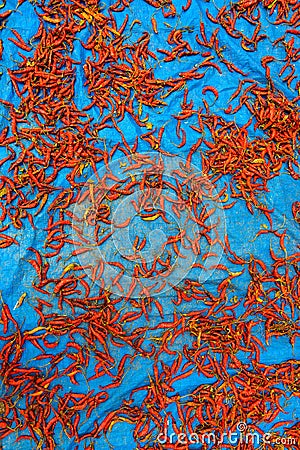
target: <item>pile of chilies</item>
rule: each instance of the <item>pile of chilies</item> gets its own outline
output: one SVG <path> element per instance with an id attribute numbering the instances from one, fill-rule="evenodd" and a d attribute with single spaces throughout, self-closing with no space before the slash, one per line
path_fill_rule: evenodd
<path id="1" fill-rule="evenodd" d="M 287 230 L 273 228 L 272 211 L 262 200 L 268 192 L 268 183 L 284 169 L 295 180 L 300 179 L 297 152 L 300 125 L 297 98 L 290 99 L 273 84 L 270 68 L 277 58 L 270 56 L 262 59 L 261 66 L 265 74 L 265 85 L 247 77 L 243 70 L 226 59 L 221 37 L 223 32 L 246 52 L 255 52 L 260 41 L 268 37 L 261 32 L 261 10 L 276 25 L 289 27 L 272 45 L 283 47 L 286 54 L 279 76 L 286 87 L 300 91 L 294 68 L 300 54 L 295 46 L 300 22 L 300 7 L 297 1 L 242 1 L 220 8 L 215 15 L 207 9 L 195 39 L 191 43 L 192 30 L 187 27 L 177 28 L 176 20 L 193 10 L 192 0 L 178 9 L 171 1 L 145 0 L 145 7 L 162 17 L 161 23 L 152 16 L 152 32 L 141 31 L 142 21 L 129 19 L 139 2 L 119 0 L 104 11 L 95 0 L 48 0 L 34 3 L 40 27 L 28 41 L 14 28 L 9 41 L 16 46 L 19 58 L 16 68 L 7 69 L 16 100 L 0 99 L 10 124 L 0 132 L 0 146 L 8 155 L 1 159 L 0 192 L 0 247 L 3 252 L 19 248 L 18 232 L 29 225 L 36 230 L 44 220 L 46 237 L 39 247 L 29 246 L 24 264 L 32 282 L 31 299 L 22 294 L 14 308 L 33 308 L 37 317 L 37 325 L 30 329 L 18 322 L 11 304 L 4 297 L 1 304 L 0 331 L 0 438 L 2 442 L 31 442 L 32 448 L 45 449 L 68 448 L 68 440 L 73 450 L 104 448 L 102 438 L 109 440 L 116 424 L 127 424 L 137 449 L 189 449 L 191 444 L 156 440 L 160 433 L 213 434 L 220 438 L 227 432 L 235 432 L 241 422 L 248 424 L 248 429 L 262 436 L 268 424 L 272 434 L 264 449 L 278 448 L 276 440 L 280 434 L 295 439 L 289 448 L 299 449 L 300 423 L 288 415 L 282 419 L 288 399 L 300 395 L 300 360 L 295 358 L 276 364 L 261 362 L 261 352 L 285 335 L 293 349 L 300 334 L 300 252 L 289 253 L 286 248 Z M 188 241 L 180 230 L 168 238 L 168 251 L 151 266 L 138 258 L 131 275 L 130 291 L 115 297 L 102 280 L 103 264 L 111 264 L 121 272 L 111 283 L 118 285 L 127 268 L 127 260 L 108 261 L 93 268 L 91 279 L 77 257 L 86 252 L 90 243 L 84 236 L 72 207 L 81 202 L 87 177 L 96 176 L 100 167 L 107 167 L 108 180 L 101 180 L 107 192 L 106 198 L 94 212 L 94 240 L 99 247 L 109 242 L 112 205 L 138 190 L 144 205 L 150 191 L 160 198 L 164 190 L 172 191 L 178 200 L 171 208 L 177 217 L 184 208 L 202 232 Z M 256 238 L 273 237 L 267 261 L 234 251 L 228 235 L 222 240 L 213 234 L 215 227 L 209 220 L 212 214 L 191 188 L 192 163 L 201 164 L 203 176 L 215 187 L 224 185 L 213 201 L 225 211 L 245 203 L 248 215 L 260 213 L 269 223 L 257 231 Z M 194 253 L 196 261 L 191 268 L 197 272 L 212 255 L 203 253 L 203 248 L 217 243 L 222 247 L 227 264 L 216 265 L 217 286 L 201 283 L 196 276 L 188 276 L 164 297 L 159 295 L 155 279 L 158 274 L 167 276 L 176 258 L 182 258 L 180 244 Z M 147 152 L 156 153 L 159 158 L 173 158 L 165 143 L 167 125 L 155 127 L 151 121 L 166 105 L 176 95 L 178 110 L 170 117 L 175 137 L 173 152 L 185 159 L 185 164 L 174 173 L 172 182 L 162 179 L 160 171 L 134 178 L 134 171 L 149 163 Z M 202 107 L 198 107 L 188 83 L 207 78 L 211 71 L 221 74 L 234 73 L 240 81 L 223 114 L 215 114 L 207 98 L 219 99 L 219 90 L 209 84 L 202 91 Z M 167 79 L 158 79 L 155 74 L 156 65 L 197 57 L 198 64 Z M 145 362 L 146 383 L 131 390 L 122 383 L 135 362 Z M 109 172 L 110 163 L 118 156 L 127 159 L 128 176 L 123 179 Z M 80 109 L 77 105 L 77 69 L 82 66 L 87 104 Z M 201 448 L 222 448 L 255 449 L 255 442 L 239 442 L 236 446 L 204 443 Z M 289 209 L 296 226 L 300 225 L 300 199 L 296 199 Z M 8 27 L 10 18 L 20 12 L 7 9 L 0 14 L 1 28 Z M 234 119 L 241 109 L 249 111 L 251 118 L 240 127 Z M 254 26 L 253 36 L 247 36 L 240 31 L 240 19 Z M 73 60 L 72 53 L 80 45 L 87 58 L 83 61 Z M 155 280 L 152 288 L 141 287 L 140 279 L 149 277 Z M 133 247 L 137 254 L 147 242 L 136 237 Z M 151 38 L 162 35 L 162 44 L 154 52 Z M 239 278 L 246 289 L 241 297 L 236 292 Z M 136 138 L 122 124 L 130 119 Z M 254 139 L 250 137 L 250 126 L 261 131 Z M 191 146 L 187 141 L 192 130 L 197 136 Z M 3 42 L 0 49 L 3 57 L 7 43 Z M 79 235 L 74 250 L 73 233 Z M 96 191 L 89 189 L 88 194 L 92 200 Z M 25 8 L 24 0 L 18 2 L 18 8 Z M 161 33 L 163 20 L 168 33 Z"/>

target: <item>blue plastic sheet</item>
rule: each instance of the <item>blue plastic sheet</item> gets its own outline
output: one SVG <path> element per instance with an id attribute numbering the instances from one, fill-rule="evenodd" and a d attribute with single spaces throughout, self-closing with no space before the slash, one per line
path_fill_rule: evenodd
<path id="1" fill-rule="evenodd" d="M 48 348 L 44 352 L 60 358 L 54 369 L 50 369 L 50 359 L 35 359 L 43 352 L 31 341 L 25 338 L 18 366 L 20 370 L 37 370 L 41 379 L 28 382 L 28 391 L 24 387 L 27 382 L 8 386 L 2 370 L 1 395 L 4 399 L 10 396 L 14 405 L 7 417 L 2 411 L 2 420 L 11 421 L 11 432 L 1 439 L 2 449 L 49 449 L 49 445 L 36 425 L 31 432 L 37 440 L 31 439 L 23 412 L 38 389 L 49 391 L 58 388 L 52 400 L 45 400 L 49 407 L 48 423 L 57 416 L 59 409 L 79 411 L 69 421 L 78 419 L 77 438 L 69 423 L 57 422 L 53 436 L 55 450 L 71 450 L 89 448 L 102 449 L 175 448 L 164 442 L 160 448 L 157 439 L 160 429 L 153 419 L 143 440 L 134 431 L 139 422 L 147 419 L 147 403 L 142 407 L 145 415 L 136 420 L 133 408 L 140 407 L 146 396 L 151 383 L 155 387 L 155 364 L 162 372 L 164 364 L 170 367 L 180 353 L 183 357 L 178 374 L 187 372 L 185 349 L 192 348 L 195 337 L 183 331 L 170 347 L 173 351 L 157 354 L 164 329 L 158 325 L 187 315 L 192 311 L 204 312 L 206 305 L 200 300 L 186 301 L 176 304 L 178 288 L 184 290 L 186 280 L 194 280 L 217 299 L 220 295 L 219 285 L 229 273 L 234 273 L 227 294 L 227 304 L 234 304 L 235 299 L 246 299 L 251 278 L 246 264 L 240 268 L 228 260 L 228 254 L 220 244 L 211 245 L 202 243 L 201 254 L 215 251 L 215 259 L 204 260 L 190 248 L 180 247 L 184 255 L 178 257 L 177 266 L 167 278 L 163 272 L 158 280 L 146 279 L 127 297 L 135 265 L 133 246 L 136 236 L 148 238 L 143 257 L 149 262 L 160 253 L 164 259 L 169 255 L 166 241 L 180 227 L 192 241 L 201 227 L 192 219 L 182 214 L 179 220 L 172 208 L 175 195 L 171 188 L 167 194 L 172 199 L 164 204 L 165 217 L 161 215 L 155 220 L 143 220 L 136 212 L 133 201 L 138 203 L 140 192 L 118 197 L 111 205 L 114 235 L 101 246 L 75 257 L 73 252 L 85 243 L 76 244 L 82 237 L 76 228 L 70 227 L 65 238 L 69 239 L 57 256 L 51 258 L 47 278 L 54 280 L 76 271 L 76 267 L 85 266 L 85 270 L 77 273 L 84 276 L 91 290 L 87 297 L 96 297 L 101 287 L 107 290 L 107 302 L 124 297 L 115 306 L 120 313 L 143 311 L 139 319 L 122 324 L 127 336 L 139 327 L 147 327 L 142 346 L 144 353 L 136 350 L 140 343 L 115 338 L 105 317 L 101 323 L 94 318 L 95 328 L 104 330 L 105 343 L 87 341 L 85 333 L 74 332 L 70 340 L 70 331 L 77 328 L 76 319 L 84 331 L 92 315 L 103 310 L 103 302 L 89 301 L 93 308 L 87 311 L 76 306 L 72 308 L 72 295 L 68 304 L 59 305 L 59 295 L 53 283 L 46 285 L 47 296 L 32 287 L 37 284 L 37 273 L 30 261 L 35 258 L 32 248 L 39 251 L 47 265 L 49 221 L 51 215 L 58 221 L 59 209 L 51 208 L 59 192 L 72 189 L 68 175 L 72 169 L 65 167 L 51 183 L 55 188 L 45 200 L 45 207 L 31 210 L 34 226 L 26 219 L 22 220 L 22 227 L 15 227 L 7 216 L 1 226 L 10 225 L 4 232 L 16 240 L 18 244 L 1 249 L 0 277 L 2 302 L 7 304 L 24 337 L 47 334 Z M 91 192 L 89 196 L 70 205 L 66 210 L 84 221 L 92 207 L 91 196 L 109 173 L 108 186 L 112 187 L 122 177 L 140 181 L 147 166 L 133 165 L 144 156 L 152 159 L 148 166 L 153 168 L 153 161 L 162 165 L 165 182 L 176 186 L 176 170 L 182 171 L 190 150 L 201 135 L 190 126 L 198 127 L 197 113 L 183 119 L 180 125 L 186 134 L 186 144 L 179 148 L 180 139 L 176 133 L 176 116 L 180 115 L 185 88 L 194 111 L 205 111 L 204 99 L 207 103 L 211 114 L 233 122 L 238 129 L 243 127 L 253 115 L 245 105 L 234 114 L 225 113 L 230 101 L 233 109 L 238 105 L 240 94 L 232 102 L 230 98 L 244 79 L 243 90 L 254 83 L 262 89 L 271 85 L 260 62 L 269 55 L 275 58 L 269 66 L 274 92 L 280 92 L 290 102 L 300 93 L 296 77 L 289 86 L 280 75 L 287 53 L 287 46 L 273 43 L 292 28 L 288 21 L 274 25 L 280 2 L 273 12 L 266 2 L 256 2 L 256 14 L 260 14 L 261 34 L 266 36 L 253 48 L 242 44 L 242 39 L 230 36 L 224 27 L 209 20 L 206 11 L 215 17 L 223 7 L 230 8 L 231 3 L 222 1 L 206 2 L 193 1 L 189 10 L 183 11 L 183 1 L 174 1 L 175 15 L 165 16 L 169 6 L 155 7 L 143 0 L 135 0 L 126 6 L 123 11 L 110 11 L 119 28 L 128 16 L 123 45 L 137 43 L 146 32 L 149 37 L 149 49 L 156 57 L 144 59 L 145 71 L 151 69 L 156 80 L 168 81 L 183 78 L 182 73 L 195 69 L 195 73 L 204 73 L 202 78 L 187 77 L 181 87 L 168 94 L 168 86 L 158 94 L 163 103 L 156 107 L 141 105 L 135 94 L 135 86 L 130 87 L 133 108 L 147 124 L 146 128 L 139 125 L 127 111 L 120 122 L 116 116 L 119 131 L 113 126 L 97 130 L 94 146 L 101 151 L 112 150 L 117 143 L 123 146 L 120 129 L 131 149 L 138 141 L 138 157 L 130 160 L 123 151 L 118 150 L 107 164 L 102 161 L 96 162 L 97 177 L 89 160 L 82 164 L 81 189 L 75 189 L 78 196 Z M 257 235 L 258 231 L 270 228 L 266 215 L 255 207 L 252 215 L 242 197 L 228 210 L 222 206 L 235 200 L 230 189 L 232 174 L 224 174 L 210 187 L 208 177 L 194 192 L 203 191 L 203 200 L 213 212 L 210 224 L 218 224 L 211 233 L 217 233 L 222 243 L 227 235 L 233 251 L 248 262 L 252 256 L 264 262 L 269 269 L 273 263 L 269 248 L 282 257 L 279 241 L 273 233 Z M 32 41 L 32 50 L 26 53 L 8 39 L 15 37 L 11 30 L 17 30 L 27 44 L 36 33 L 41 22 L 50 30 L 60 25 L 46 20 L 39 3 L 26 1 L 21 4 L 8 0 L 0 11 L 14 10 L 0 31 L 4 49 L 1 64 L 1 99 L 11 103 L 18 110 L 22 101 L 11 82 L 11 73 L 17 70 L 25 55 L 31 61 L 39 41 Z M 291 177 L 284 163 L 276 176 L 267 182 L 268 189 L 257 196 L 272 213 L 273 229 L 281 233 L 286 230 L 285 244 L 287 256 L 297 252 L 299 225 L 292 215 L 292 204 L 299 199 L 299 180 Z M 76 36 L 72 48 L 62 45 L 62 62 L 67 52 L 73 61 L 71 78 L 74 82 L 73 106 L 82 112 L 92 101 L 85 70 L 88 61 L 94 61 L 92 51 L 84 48 L 93 31 L 93 16 L 86 12 L 87 19 L 77 18 L 78 25 L 85 20 L 86 25 Z M 259 362 L 267 366 L 292 361 L 297 365 L 299 360 L 299 337 L 292 346 L 289 332 L 266 340 L 263 320 L 258 320 L 252 331 L 265 346 L 260 349 Z M 216 378 L 208 378 L 195 369 L 190 375 L 174 382 L 174 391 L 167 393 L 168 402 L 163 406 L 153 403 L 161 422 L 172 414 L 179 427 L 181 422 L 174 398 L 178 395 L 183 408 L 188 405 L 191 392 L 216 382 Z M 279 379 L 276 388 L 284 390 L 286 397 L 281 399 L 281 410 L 272 423 L 259 422 L 259 427 L 267 434 L 276 422 L 288 420 L 292 426 L 298 422 L 299 400 L 293 391 L 286 390 L 286 383 Z M 188 42 L 195 54 L 165 61 L 166 55 L 157 49 L 172 51 L 172 45 L 167 42 L 171 30 L 181 30 L 184 41 Z M 64 316 L 67 332 L 56 333 L 48 327 L 46 331 L 38 313 L 39 297 L 52 304 L 42 308 L 43 314 Z M 161 289 L 154 298 L 163 306 L 163 318 L 154 302 L 145 315 L 141 306 L 142 288 L 150 288 L 154 281 Z M 190 170 L 199 175 L 203 168 L 201 155 L 210 150 L 205 141 L 212 142 L 207 128 L 203 141 L 193 156 Z M 201 40 L 200 23 L 204 24 L 207 40 L 218 29 L 220 54 L 197 43 L 196 36 Z M 236 29 L 250 40 L 258 22 L 250 23 L 240 13 L 236 20 Z M 14 135 L 9 107 L 0 102 L 1 130 L 9 127 L 8 138 Z M 145 133 L 163 128 L 161 153 L 145 139 Z M 86 358 L 86 366 L 74 367 L 76 384 L 70 379 L 68 368 L 76 359 L 79 345 Z M 107 433 L 93 433 L 96 424 L 100 427 L 104 420 L 121 407 L 123 412 L 112 422 Z M 94 106 L 85 111 L 91 120 L 90 128 L 100 123 L 107 113 Z M 104 397 L 87 416 L 89 405 L 79 407 L 82 394 L 94 397 L 98 394 Z M 268 139 L 264 129 L 255 127 L 254 117 L 247 136 L 249 146 L 254 139 Z M 1 165 L 1 176 L 15 180 L 22 176 L 22 170 L 16 175 L 9 168 L 13 161 L 9 160 Z M 36 119 L 30 108 L 23 122 L 18 124 L 18 129 L 37 127 Z M 53 130 L 62 130 L 62 141 L 67 139 L 68 126 L 57 116 L 53 123 Z M 95 261 L 106 262 L 105 271 L 96 281 L 92 274 Z M 126 266 L 126 272 L 118 285 L 111 283 L 119 272 L 115 262 Z M 234 354 L 245 365 L 254 363 L 246 350 Z M 111 3 L 97 3 L 99 14 L 109 17 Z M 28 185 L 19 188 L 28 200 L 35 198 L 36 192 Z M 298 326 L 299 312 L 296 304 L 294 313 L 286 309 L 290 322 Z M 92 221 L 84 230 L 85 239 L 92 240 L 94 225 Z M 231 62 L 244 72 L 245 76 L 227 67 L 223 59 Z M 9 145 L 19 157 L 23 149 L 17 141 Z M 8 201 L 2 184 L 0 191 L 0 202 L 7 206 Z M 208 353 L 218 363 L 223 355 L 211 349 Z M 97 2 L 74 2 L 92 10 Z M 1 160 L 10 153 L 6 145 L 0 147 Z M 241 301 L 235 312 L 238 318 L 246 308 Z M 95 378 L 95 367 L 100 360 L 103 373 Z M 67 164 L 73 149 L 66 146 L 65 159 Z M 191 266 L 200 262 L 206 266 L 205 270 L 197 270 Z M 118 366 L 124 360 L 124 373 L 118 378 Z M 205 60 L 216 63 L 221 71 L 209 65 L 201 65 Z M 107 223 L 101 232 L 106 237 L 112 225 Z M 74 3 L 68 0 L 61 3 L 62 11 Z M 189 442 L 185 448 L 203 448 L 198 444 Z M 22 144 L 28 149 L 31 139 L 23 137 Z M 240 371 L 236 368 L 228 368 L 229 377 Z M 154 16 L 159 33 L 154 32 L 151 20 Z M 214 268 L 217 264 L 226 266 L 230 272 Z M 78 297 L 84 298 L 84 286 L 80 285 Z M 223 203 L 216 198 L 224 187 Z M 210 91 L 207 87 L 217 88 L 218 98 Z M 50 175 L 53 170 L 51 163 L 44 172 Z M 298 136 L 294 150 L 296 159 L 299 145 Z M 8 343 L 5 339 L 0 341 L 1 350 Z M 291 34 L 297 48 L 298 35 Z M 131 217 L 131 226 L 121 227 Z M 293 267 L 293 275 L 299 275 L 298 267 Z M 275 430 L 283 435 L 284 425 Z M 168 433 L 175 431 L 168 421 Z M 21 435 L 29 435 L 28 439 L 17 440 Z M 44 138 L 51 142 L 52 131 Z M 22 305 L 16 303 L 26 293 Z M 74 219 L 73 225 L 80 226 L 80 220 Z M 299 70 L 295 59 L 295 76 Z M 287 14 L 287 18 L 293 15 L 292 8 Z M 19 424 L 13 416 L 14 412 L 19 418 Z M 106 388 L 115 381 L 116 387 Z M 175 249 L 170 244 L 173 259 Z M 11 324 L 11 334 L 17 329 Z M 28 170 L 23 164 L 23 175 Z M 150 215 L 160 210 L 161 204 Z M 210 316 L 217 321 L 218 314 Z M 156 356 L 150 354 L 155 347 Z M 35 158 L 43 157 L 36 152 Z"/>

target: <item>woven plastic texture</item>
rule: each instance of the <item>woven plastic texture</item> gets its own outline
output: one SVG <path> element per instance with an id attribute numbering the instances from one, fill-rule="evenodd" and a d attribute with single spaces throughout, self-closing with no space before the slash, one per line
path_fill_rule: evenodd
<path id="1" fill-rule="evenodd" d="M 186 1 L 176 0 L 119 0 L 114 3 L 83 0 L 5 1 L 0 10 L 1 67 L 0 88 L 0 292 L 0 440 L 2 449 L 113 450 L 157 449 L 299 448 L 300 423 L 299 418 L 300 359 L 299 337 L 300 274 L 299 229 L 300 224 L 299 153 L 299 44 L 300 4 L 294 0 Z"/>

